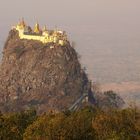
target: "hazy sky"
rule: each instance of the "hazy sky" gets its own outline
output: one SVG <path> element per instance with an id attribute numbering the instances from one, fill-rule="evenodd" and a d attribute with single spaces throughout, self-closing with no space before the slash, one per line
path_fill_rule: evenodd
<path id="1" fill-rule="evenodd" d="M 0 0 L 0 31 L 5 34 L 13 24 L 18 23 L 16 22 L 20 19 L 18 18 L 24 17 L 28 23 L 32 25 L 35 21 L 39 21 L 41 25 L 47 24 L 50 28 L 57 26 L 63 28 L 69 32 L 72 33 L 78 33 L 82 34 L 78 31 L 83 30 L 83 31 L 88 30 L 100 30 L 104 31 L 105 30 L 109 30 L 113 31 L 116 30 L 120 31 L 131 30 L 135 32 L 136 30 L 136 33 L 139 26 L 140 28 L 140 0 Z M 0 38 L 2 38 L 1 36 L 0 34 Z"/>
<path id="2" fill-rule="evenodd" d="M 29 25 L 33 25 L 36 20 L 39 21 L 42 26 L 45 24 L 50 28 L 57 26 L 67 31 L 72 40 L 76 42 L 76 48 L 82 56 L 83 62 L 87 67 L 87 68 L 94 79 L 104 79 L 108 80 L 111 72 L 114 77 L 111 79 L 115 80 L 120 78 L 122 81 L 127 79 L 131 80 L 135 79 L 140 80 L 140 62 L 139 54 L 140 52 L 140 0 L 0 0 L 0 43 L 3 42 L 11 26 L 12 25 L 16 24 L 19 18 L 24 17 L 26 21 Z M 109 66 L 113 69 L 108 69 Z"/>
<path id="3" fill-rule="evenodd" d="M 135 25 L 140 25 L 140 0 L 0 0 L 0 30 L 1 30 L 3 26 L 15 23 L 20 17 L 25 17 L 29 23 L 32 23 L 37 20 L 41 22 L 43 24 L 47 23 L 49 25 L 69 25 L 86 25 L 101 24 L 99 25 L 108 24 L 118 24 L 124 26 L 125 24 L 130 25 L 130 24 Z"/>

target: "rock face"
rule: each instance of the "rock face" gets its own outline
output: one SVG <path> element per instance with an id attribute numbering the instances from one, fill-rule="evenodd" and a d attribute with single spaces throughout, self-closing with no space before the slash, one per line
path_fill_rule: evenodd
<path id="1" fill-rule="evenodd" d="M 9 36 L 5 44 L 3 51 L 3 56 L 0 68 L 0 110 L 5 111 L 17 111 L 31 107 L 35 107 L 38 111 L 38 112 L 42 112 L 46 111 L 50 109 L 61 110 L 68 108 L 75 100 L 81 96 L 88 87 L 88 80 L 83 70 L 82 70 L 75 51 L 70 45 L 69 43 L 65 46 L 56 46 L 49 44 L 45 45 L 40 42 L 36 41 L 28 40 L 20 40 L 16 31 L 12 30 L 9 32 Z M 52 49 L 51 47 L 55 47 Z"/>

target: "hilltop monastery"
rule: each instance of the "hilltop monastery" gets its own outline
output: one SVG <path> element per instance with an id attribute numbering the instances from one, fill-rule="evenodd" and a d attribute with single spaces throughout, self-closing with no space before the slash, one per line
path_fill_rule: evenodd
<path id="1" fill-rule="evenodd" d="M 35 25 L 34 29 L 33 31 L 29 25 L 28 27 L 24 21 L 24 19 L 22 19 L 16 26 L 12 27 L 12 29 L 16 29 L 19 33 L 19 38 L 22 39 L 35 40 L 40 41 L 45 44 L 50 43 L 58 44 L 59 45 L 64 46 L 67 42 L 67 36 L 65 31 L 61 31 L 56 29 L 57 30 L 47 30 L 46 25 L 42 30 L 37 22 Z"/>

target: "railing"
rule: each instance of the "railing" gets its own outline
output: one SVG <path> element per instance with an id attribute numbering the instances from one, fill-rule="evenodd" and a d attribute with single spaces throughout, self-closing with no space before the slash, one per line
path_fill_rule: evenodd
<path id="1" fill-rule="evenodd" d="M 76 100 L 73 105 L 69 107 L 70 112 L 71 111 L 72 111 L 76 110 L 79 106 L 81 102 L 82 103 L 83 100 L 87 98 L 85 97 L 88 97 L 88 93 L 84 93 L 81 97 Z"/>

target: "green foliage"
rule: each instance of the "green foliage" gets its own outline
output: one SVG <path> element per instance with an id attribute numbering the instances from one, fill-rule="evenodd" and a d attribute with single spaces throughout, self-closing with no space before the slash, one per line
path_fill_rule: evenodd
<path id="1" fill-rule="evenodd" d="M 36 140 L 40 140 L 44 139 L 47 140 L 78 140 L 85 139 L 92 140 L 93 136 L 92 129 L 92 115 L 93 113 L 91 109 L 89 108 L 84 108 L 86 109 L 77 112 L 67 113 L 50 114 L 41 116 L 31 125 L 27 128 L 25 133 L 24 136 L 24 140 L 32 140 L 32 139 Z"/>
<path id="2" fill-rule="evenodd" d="M 94 114 L 92 109 L 90 108 L 86 108 L 84 109 L 76 112 L 72 112 L 71 115 L 70 115 L 65 119 L 64 124 L 64 128 L 65 132 L 64 139 L 67 140 L 82 140 L 80 139 L 87 140 L 92 140 L 94 137 L 94 135 L 92 127 L 92 122 L 91 124 L 93 115 Z"/>
<path id="3" fill-rule="evenodd" d="M 119 111 L 121 110 L 112 110 L 105 112 L 102 111 L 96 114 L 96 116 L 93 120 L 92 125 L 95 131 L 95 135 L 97 140 L 133 140 L 138 140 L 140 137 L 140 113 L 138 110 L 130 108 Z"/>
<path id="4" fill-rule="evenodd" d="M 50 139 L 54 139 L 58 140 L 57 139 L 59 136 L 61 132 L 61 128 L 63 121 L 64 117 L 65 118 L 64 114 L 58 113 L 60 114 L 55 114 L 55 115 L 53 114 L 43 115 L 39 117 L 38 118 L 34 123 L 27 128 L 25 133 L 24 136 L 24 140 L 30 140 L 34 139 L 35 140 Z"/>
<path id="5" fill-rule="evenodd" d="M 100 109 L 96 108 L 89 107 L 85 107 L 85 108 L 78 111 L 72 112 L 68 111 L 56 113 L 50 113 L 37 116 L 35 111 L 33 110 L 26 111 L 18 113 L 8 114 L 0 114 L 0 139 L 3 140 L 59 140 L 140 140 L 140 111 L 136 108 L 129 108 L 121 110 L 110 110 L 104 111 Z"/>
<path id="6" fill-rule="evenodd" d="M 22 140 L 23 138 L 23 134 L 27 126 L 31 124 L 36 118 L 36 111 L 34 110 L 26 110 L 28 111 L 19 112 L 21 113 L 16 113 L 0 115 L 0 140 Z"/>

